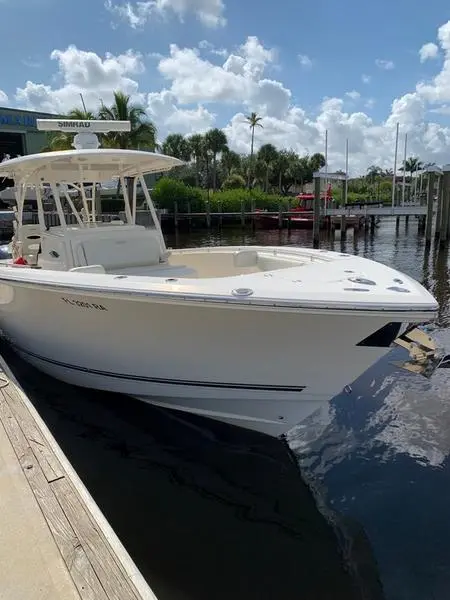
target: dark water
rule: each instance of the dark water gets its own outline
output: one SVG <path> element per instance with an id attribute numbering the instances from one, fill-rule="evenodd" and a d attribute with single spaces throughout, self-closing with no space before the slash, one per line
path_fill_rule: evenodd
<path id="1" fill-rule="evenodd" d="M 121 396 L 78 390 L 45 377 L 19 361 L 5 348 L 8 360 L 57 439 L 143 573 L 161 600 L 258 599 L 371 599 L 402 600 L 446 599 L 450 597 L 450 433 L 449 370 L 438 371 L 430 381 L 395 370 L 390 363 L 394 356 L 378 364 L 352 385 L 352 392 L 335 398 L 330 407 L 289 433 L 290 452 L 281 442 L 195 417 L 175 414 Z M 426 250 L 412 219 L 406 232 L 403 222 L 397 234 L 394 221 L 384 221 L 374 235 L 335 243 L 335 249 L 360 254 L 394 266 L 425 283 L 440 301 L 439 323 L 434 335 L 445 348 L 450 349 L 448 251 Z M 310 231 L 245 232 L 224 230 L 222 234 L 201 232 L 166 239 L 169 246 L 224 244 L 274 244 L 311 245 Z M 314 497 L 300 476 L 299 465 L 304 479 L 314 492 Z"/>

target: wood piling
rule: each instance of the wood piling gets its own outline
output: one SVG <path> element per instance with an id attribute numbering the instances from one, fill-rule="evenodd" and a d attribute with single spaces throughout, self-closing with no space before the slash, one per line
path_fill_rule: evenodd
<path id="1" fill-rule="evenodd" d="M 442 180 L 442 214 L 440 226 L 440 234 L 439 238 L 441 247 L 445 245 L 448 241 L 449 219 L 450 188 L 450 165 L 445 165 L 442 170 L 443 171 Z"/>
<path id="2" fill-rule="evenodd" d="M 432 230 L 433 214 L 433 206 L 435 186 L 435 171 L 431 169 L 428 172 L 428 179 L 427 202 L 427 212 L 425 228 L 425 233 L 426 245 L 431 243 Z"/>
<path id="3" fill-rule="evenodd" d="M 320 245 L 320 228 L 321 194 L 321 180 L 319 176 L 314 178 L 314 205 L 313 228 L 313 248 L 318 249 Z"/>

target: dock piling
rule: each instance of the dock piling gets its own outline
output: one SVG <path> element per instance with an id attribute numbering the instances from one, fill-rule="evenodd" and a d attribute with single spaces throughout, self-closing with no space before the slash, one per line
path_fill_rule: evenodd
<path id="1" fill-rule="evenodd" d="M 440 227 L 440 234 L 439 238 L 441 247 L 442 246 L 446 245 L 448 239 L 449 221 L 449 213 L 450 191 L 450 165 L 445 165 L 442 170 L 443 171 L 442 182 L 442 215 Z"/>
<path id="2" fill-rule="evenodd" d="M 426 244 L 430 244 L 431 240 L 432 232 L 433 210 L 433 206 L 436 174 L 434 168 L 429 168 L 428 173 L 428 179 L 427 202 L 427 212 L 425 230 L 425 234 Z"/>
<path id="3" fill-rule="evenodd" d="M 321 186 L 321 180 L 319 176 L 314 177 L 314 205 L 313 228 L 313 248 L 317 249 L 320 245 L 320 220 Z"/>

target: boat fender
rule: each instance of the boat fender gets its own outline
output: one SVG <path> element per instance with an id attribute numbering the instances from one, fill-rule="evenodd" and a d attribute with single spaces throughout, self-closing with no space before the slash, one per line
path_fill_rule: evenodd
<path id="1" fill-rule="evenodd" d="M 20 256 L 14 260 L 13 263 L 15 265 L 28 265 L 26 259 L 21 256 Z"/>

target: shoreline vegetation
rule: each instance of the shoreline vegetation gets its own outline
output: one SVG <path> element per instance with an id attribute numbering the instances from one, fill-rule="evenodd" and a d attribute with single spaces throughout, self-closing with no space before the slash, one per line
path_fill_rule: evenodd
<path id="1" fill-rule="evenodd" d="M 156 125 L 148 119 L 145 108 L 132 104 L 129 96 L 120 91 L 115 91 L 112 105 L 108 107 L 101 103 L 97 111 L 73 108 L 65 118 L 81 120 L 85 119 L 130 120 L 131 132 L 100 135 L 102 147 L 136 149 L 160 152 L 183 160 L 186 164 L 173 169 L 158 180 L 152 187 L 152 197 L 158 208 L 173 211 L 175 201 L 180 212 L 201 212 L 209 205 L 211 212 L 232 212 L 241 210 L 243 203 L 256 209 L 276 210 L 299 204 L 295 197 L 303 191 L 310 192 L 314 172 L 325 166 L 325 156 L 320 153 L 300 155 L 292 149 L 278 149 L 271 143 L 262 144 L 255 152 L 255 139 L 259 130 L 264 128 L 264 118 L 253 112 L 244 119 L 249 128 L 250 154 L 240 154 L 230 149 L 226 133 L 220 129 L 214 128 L 204 133 L 187 136 L 177 133 L 169 134 L 162 143 L 158 142 Z M 392 196 L 393 174 L 392 170 L 371 165 L 365 174 L 348 180 L 347 203 L 377 202 L 390 204 Z M 405 172 L 406 200 L 423 195 L 427 185 L 427 174 L 420 175 L 426 166 L 416 157 L 409 157 L 400 170 Z M 73 135 L 61 132 L 50 132 L 48 136 L 48 144 L 42 151 L 72 149 Z M 332 194 L 335 206 L 340 206 L 343 196 L 342 185 L 332 185 Z M 114 198 L 105 199 L 105 203 L 115 208 L 114 203 L 120 204 L 120 188 Z M 402 184 L 403 174 L 397 178 L 397 186 Z"/>

